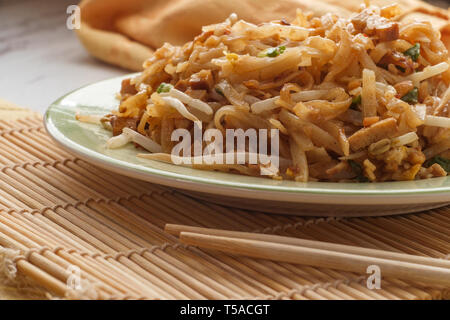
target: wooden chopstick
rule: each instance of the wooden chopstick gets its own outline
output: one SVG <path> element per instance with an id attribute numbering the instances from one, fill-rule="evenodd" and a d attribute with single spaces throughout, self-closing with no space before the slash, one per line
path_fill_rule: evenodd
<path id="1" fill-rule="evenodd" d="M 328 268 L 364 274 L 366 274 L 368 266 L 375 265 L 380 268 L 382 277 L 389 277 L 415 281 L 420 281 L 431 284 L 436 284 L 446 286 L 450 286 L 450 269 L 412 263 L 346 253 L 306 247 L 256 240 L 243 239 L 188 232 L 181 232 L 179 236 L 182 243 L 208 249 L 216 250 L 233 254 L 243 255 L 251 257 L 311 266 Z"/>
<path id="2" fill-rule="evenodd" d="M 316 241 L 284 236 L 255 233 L 233 231 L 217 229 L 171 224 L 166 224 L 165 231 L 178 237 L 181 232 L 188 232 L 209 235 L 243 239 L 263 241 L 298 246 L 326 250 L 372 257 L 418 264 L 446 268 L 450 268 L 450 261 L 446 260 L 407 254 L 370 248 L 366 248 L 348 245 L 337 244 L 328 242 Z"/>

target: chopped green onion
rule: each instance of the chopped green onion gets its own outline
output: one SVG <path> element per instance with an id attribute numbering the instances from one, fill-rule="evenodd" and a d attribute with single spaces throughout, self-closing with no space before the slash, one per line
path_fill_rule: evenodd
<path id="1" fill-rule="evenodd" d="M 414 104 L 418 102 L 418 88 L 416 87 L 404 95 L 401 99 L 402 100 L 408 103 L 410 103 Z"/>
<path id="2" fill-rule="evenodd" d="M 157 89 L 157 93 L 169 92 L 173 87 L 171 84 L 169 84 L 162 82 L 164 83 L 161 83 L 159 87 Z"/>
<path id="3" fill-rule="evenodd" d="M 359 182 L 367 182 L 369 181 L 367 177 L 364 176 L 362 167 L 361 166 L 361 165 L 353 160 L 348 160 L 348 162 L 353 171 L 356 175 L 356 180 Z"/>
<path id="4" fill-rule="evenodd" d="M 427 161 L 424 165 L 426 166 L 424 167 L 428 167 L 436 163 L 440 165 L 447 173 L 450 173 L 450 159 L 445 158 L 440 156 L 435 156 Z"/>
<path id="5" fill-rule="evenodd" d="M 224 94 L 221 89 L 217 88 L 215 88 L 215 90 L 219 95 L 224 96 Z"/>
<path id="6" fill-rule="evenodd" d="M 286 47 L 284 46 L 278 46 L 280 47 L 269 48 L 260 52 L 257 56 L 260 57 L 276 57 L 281 54 L 286 50 Z"/>
<path id="7" fill-rule="evenodd" d="M 404 52 L 405 55 L 410 56 L 413 61 L 417 61 L 417 60 L 420 55 L 420 43 L 416 43 L 416 44 Z"/>
<path id="8" fill-rule="evenodd" d="M 361 95 L 357 95 L 359 96 L 354 96 L 352 100 L 352 102 L 350 107 L 351 109 L 355 109 L 356 111 L 358 104 L 359 106 L 362 102 L 362 98 Z"/>

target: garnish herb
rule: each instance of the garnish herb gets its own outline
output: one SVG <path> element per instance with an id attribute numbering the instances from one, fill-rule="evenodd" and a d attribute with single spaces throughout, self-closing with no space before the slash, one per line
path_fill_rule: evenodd
<path id="1" fill-rule="evenodd" d="M 416 44 L 404 52 L 405 55 L 410 56 L 413 61 L 417 61 L 417 60 L 420 55 L 420 45 L 421 44 L 417 43 Z"/>
<path id="2" fill-rule="evenodd" d="M 410 103 L 414 104 L 418 102 L 418 88 L 416 87 L 414 88 L 403 96 L 401 99 L 402 100 L 408 103 Z"/>
<path id="3" fill-rule="evenodd" d="M 428 167 L 436 163 L 440 165 L 447 173 L 450 173 L 450 159 L 445 158 L 440 156 L 436 156 L 430 159 L 425 163 L 425 167 Z"/>
<path id="4" fill-rule="evenodd" d="M 359 182 L 367 182 L 369 181 L 367 177 L 364 176 L 362 167 L 361 166 L 361 165 L 353 160 L 348 160 L 348 162 L 354 173 L 357 175 L 356 180 Z"/>
<path id="5" fill-rule="evenodd" d="M 350 108 L 356 110 L 358 109 L 358 105 L 360 105 L 362 101 L 362 99 L 361 95 L 357 95 L 359 96 L 354 96 L 352 100 L 352 102 Z"/>
<path id="6" fill-rule="evenodd" d="M 280 47 L 269 48 L 265 50 L 260 52 L 258 55 L 258 57 L 276 57 L 281 54 L 286 50 L 286 47 L 284 46 L 278 46 Z"/>
<path id="7" fill-rule="evenodd" d="M 224 96 L 224 94 L 221 89 L 217 88 L 215 88 L 215 90 L 219 95 Z"/>
<path id="8" fill-rule="evenodd" d="M 164 83 L 161 83 L 159 87 L 157 89 L 157 93 L 169 92 L 173 87 L 171 84 L 169 84 L 162 82 Z"/>

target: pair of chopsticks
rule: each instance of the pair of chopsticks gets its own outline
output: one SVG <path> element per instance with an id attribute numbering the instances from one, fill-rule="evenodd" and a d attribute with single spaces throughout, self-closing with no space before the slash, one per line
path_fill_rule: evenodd
<path id="1" fill-rule="evenodd" d="M 366 274 L 368 266 L 375 265 L 380 268 L 381 276 L 428 283 L 450 287 L 450 261 L 446 260 L 406 254 L 375 249 L 310 240 L 274 235 L 223 230 L 171 224 L 167 224 L 164 228 L 166 232 L 179 237 L 180 241 L 185 244 L 207 249 L 211 249 L 233 254 L 282 262 L 335 269 L 339 270 Z"/>

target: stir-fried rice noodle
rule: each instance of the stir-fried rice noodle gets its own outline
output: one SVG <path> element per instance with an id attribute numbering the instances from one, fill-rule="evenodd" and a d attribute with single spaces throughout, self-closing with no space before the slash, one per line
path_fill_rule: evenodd
<path id="1" fill-rule="evenodd" d="M 450 165 L 449 155 L 450 139 L 450 59 L 439 33 L 429 22 L 417 21 L 403 23 L 394 15 L 401 15 L 400 9 L 392 5 L 387 9 L 366 5 L 347 20 L 331 14 L 317 17 L 297 11 L 297 18 L 290 23 L 282 20 L 256 25 L 240 20 L 233 14 L 225 22 L 205 27 L 193 41 L 179 47 L 166 44 L 156 51 L 144 64 L 145 70 L 137 77 L 123 81 L 119 109 L 104 117 L 76 115 L 83 122 L 108 124 L 114 135 L 107 143 L 107 148 L 117 148 L 133 142 L 151 153 L 138 155 L 144 159 L 181 163 L 195 168 L 231 172 L 255 176 L 264 174 L 273 178 L 300 181 L 373 181 L 410 180 L 447 175 Z M 193 141 L 190 155 L 174 158 L 171 153 L 176 143 L 170 139 L 175 129 L 184 129 L 192 133 L 195 125 L 203 131 L 217 128 L 225 138 L 226 129 L 279 129 L 279 167 L 274 169 L 260 162 L 248 163 L 255 150 L 245 149 L 245 163 L 217 163 L 194 153 Z M 225 145 L 216 157 L 226 157 Z"/>

